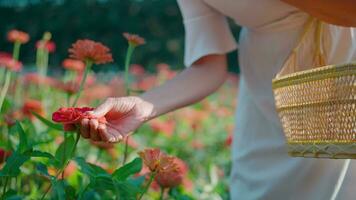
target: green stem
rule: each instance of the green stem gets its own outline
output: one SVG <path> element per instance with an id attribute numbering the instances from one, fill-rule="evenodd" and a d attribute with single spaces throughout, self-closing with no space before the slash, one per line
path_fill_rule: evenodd
<path id="1" fill-rule="evenodd" d="M 67 142 L 66 143 L 67 136 L 67 132 L 64 132 L 64 142 L 63 140 L 64 143 L 63 148 L 63 152 L 66 152 Z M 66 162 L 65 161 L 65 154 L 63 154 L 62 159 L 62 163 Z M 65 169 L 64 169 L 61 175 L 62 179 L 64 179 L 64 173 Z"/>
<path id="2" fill-rule="evenodd" d="M 11 79 L 11 72 L 10 70 L 6 70 L 5 81 L 4 86 L 1 92 L 0 101 L 0 110 L 2 109 L 3 103 L 5 99 L 6 95 L 10 85 Z"/>
<path id="3" fill-rule="evenodd" d="M 70 154 L 70 158 L 66 163 L 57 173 L 55 177 L 57 179 L 61 173 L 63 173 L 65 168 L 66 168 L 69 163 L 70 159 L 74 156 L 74 153 L 75 151 L 80 138 L 80 134 L 78 132 L 77 134 L 77 139 L 76 137 L 75 145 L 74 145 L 72 150 Z M 48 188 L 47 188 L 45 192 L 41 198 L 41 200 L 43 200 L 46 196 L 50 190 L 52 186 L 52 184 L 51 182 Z"/>
<path id="4" fill-rule="evenodd" d="M 2 195 L 2 199 L 4 199 L 6 192 L 7 186 L 9 179 L 9 177 L 6 177 L 5 180 L 5 182 Z"/>
<path id="5" fill-rule="evenodd" d="M 88 60 L 86 60 L 86 68 L 82 79 L 79 87 L 79 91 L 77 93 L 74 101 L 72 105 L 72 107 L 75 107 L 80 96 L 84 86 L 87 76 L 93 63 L 92 61 Z"/>
<path id="6" fill-rule="evenodd" d="M 13 56 L 12 54 L 14 60 L 19 60 L 20 51 L 21 43 L 17 41 L 14 43 L 13 54 Z"/>
<path id="7" fill-rule="evenodd" d="M 143 191 L 140 195 L 138 199 L 139 200 L 141 200 L 145 193 L 147 193 L 148 190 L 150 186 L 153 181 L 155 176 L 156 176 L 156 172 L 151 172 L 150 178 L 149 181 L 145 187 Z"/>
<path id="8" fill-rule="evenodd" d="M 130 87 L 129 72 L 129 68 L 131 60 L 131 58 L 135 48 L 135 46 L 129 43 L 125 60 L 125 65 L 124 80 L 125 86 L 126 96 L 130 96 Z M 124 154 L 123 161 L 122 165 L 124 165 L 126 162 L 128 154 L 128 137 L 126 137 L 126 139 L 124 149 Z"/>
<path id="9" fill-rule="evenodd" d="M 129 96 L 130 94 L 130 88 L 129 71 L 129 67 L 132 55 L 135 48 L 136 47 L 131 44 L 129 44 L 127 51 L 126 57 L 125 60 L 125 70 L 124 77 L 125 85 L 126 95 Z"/>
<path id="10" fill-rule="evenodd" d="M 164 193 L 165 189 L 166 188 L 162 187 L 160 189 L 160 195 L 159 200 L 163 200 L 164 196 Z"/>
<path id="11" fill-rule="evenodd" d="M 125 165 L 128 155 L 128 143 L 129 137 L 128 135 L 125 139 L 124 154 L 122 165 Z"/>

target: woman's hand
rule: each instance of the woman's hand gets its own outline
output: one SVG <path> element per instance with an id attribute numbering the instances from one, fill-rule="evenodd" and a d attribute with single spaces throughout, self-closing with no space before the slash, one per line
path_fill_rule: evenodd
<path id="1" fill-rule="evenodd" d="M 145 101 L 138 97 L 123 97 L 119 98 L 109 98 L 103 103 L 94 110 L 87 113 L 92 117 L 89 119 L 86 118 L 81 121 L 80 134 L 85 138 L 89 138 L 94 141 L 115 142 L 119 142 L 128 135 L 135 130 L 144 122 L 148 120 L 152 114 L 153 108 L 152 104 Z M 99 119 L 105 117 L 106 121 L 104 121 Z"/>

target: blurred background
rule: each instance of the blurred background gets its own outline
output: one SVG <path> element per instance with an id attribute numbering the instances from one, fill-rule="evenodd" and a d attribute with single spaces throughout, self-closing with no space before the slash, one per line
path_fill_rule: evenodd
<path id="1" fill-rule="evenodd" d="M 43 33 L 48 30 L 53 35 L 52 39 L 56 44 L 56 53 L 51 55 L 49 64 L 52 66 L 52 70 L 59 66 L 63 59 L 67 58 L 68 55 L 67 50 L 74 41 L 83 38 L 87 38 L 102 42 L 111 48 L 115 62 L 118 66 L 94 68 L 96 70 L 110 70 L 123 69 L 123 62 L 127 45 L 126 41 L 122 36 L 122 32 L 129 32 L 138 34 L 146 38 L 147 44 L 137 50 L 134 57 L 134 62 L 143 65 L 148 71 L 152 71 L 158 63 L 167 63 L 174 69 L 181 69 L 185 66 L 183 65 L 184 43 L 184 28 L 182 22 L 182 18 L 176 0 L 74 0 L 0 0 L 0 29 L 1 31 L 0 50 L 10 52 L 12 48 L 12 44 L 6 41 L 6 33 L 12 29 L 18 29 L 29 33 L 31 37 L 30 42 L 23 46 L 22 61 L 27 64 L 34 63 L 35 47 L 35 43 L 42 38 Z M 229 53 L 229 65 L 230 71 L 238 72 L 237 57 L 237 52 Z M 237 39 L 239 32 L 239 27 L 231 23 L 232 30 Z"/>

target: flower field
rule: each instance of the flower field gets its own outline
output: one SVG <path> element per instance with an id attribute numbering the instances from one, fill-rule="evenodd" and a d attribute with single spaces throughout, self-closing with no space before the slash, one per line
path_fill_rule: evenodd
<path id="1" fill-rule="evenodd" d="M 179 200 L 200 199 L 228 199 L 228 181 L 231 162 L 230 155 L 238 77 L 231 74 L 225 84 L 214 94 L 196 104 L 150 121 L 139 128 L 136 132 L 116 144 L 117 138 L 108 138 L 106 142 L 99 142 L 83 138 L 77 131 L 81 120 L 94 117 L 86 112 L 92 110 L 108 97 L 136 96 L 174 77 L 179 72 L 171 70 L 170 66 L 163 63 L 157 64 L 155 73 L 147 72 L 140 64 L 134 64 L 134 51 L 143 51 L 146 41 L 138 35 L 124 33 L 122 39 L 128 41 L 127 52 L 125 61 L 113 61 L 110 48 L 99 42 L 83 39 L 76 41 L 68 50 L 68 58 L 64 59 L 60 71 L 53 70 L 50 61 L 51 55 L 55 53 L 55 46 L 50 33 L 46 32 L 36 44 L 34 54 L 35 66 L 31 67 L 21 63 L 21 46 L 26 44 L 31 39 L 28 34 L 17 30 L 12 30 L 7 35 L 7 40 L 13 44 L 13 52 L 0 52 L 0 82 L 1 86 L 0 99 L 0 194 L 1 199 L 119 199 L 127 200 L 146 199 L 175 199 Z M 93 66 L 114 67 L 122 66 L 126 69 L 121 72 L 94 73 Z M 97 120 L 103 123 L 108 123 L 104 117 Z"/>

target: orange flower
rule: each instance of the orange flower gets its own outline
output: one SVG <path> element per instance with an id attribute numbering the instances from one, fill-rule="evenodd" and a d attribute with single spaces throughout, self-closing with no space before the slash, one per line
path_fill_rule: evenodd
<path id="1" fill-rule="evenodd" d="M 157 148 L 155 149 L 145 149 L 145 150 L 138 153 L 139 155 L 143 160 L 145 164 L 150 170 L 152 172 L 158 172 L 169 169 L 169 168 L 173 167 L 174 163 L 173 162 L 174 158 L 165 154 L 158 149 Z"/>
<path id="2" fill-rule="evenodd" d="M 155 179 L 160 186 L 164 188 L 172 188 L 177 186 L 181 184 L 183 180 L 183 177 L 181 171 L 178 169 L 180 168 L 171 168 L 171 169 L 161 172 L 156 175 Z"/>
<path id="3" fill-rule="evenodd" d="M 66 59 L 62 62 L 62 66 L 66 69 L 75 71 L 79 73 L 84 71 L 85 65 L 82 61 L 73 59 Z"/>
<path id="4" fill-rule="evenodd" d="M 173 157 L 173 165 L 165 170 L 160 171 L 156 176 L 155 179 L 156 181 L 161 187 L 166 188 L 173 188 L 183 183 L 184 177 L 187 173 L 188 172 L 188 168 L 184 161 L 183 161 L 176 157 Z"/>
<path id="5" fill-rule="evenodd" d="M 139 36 L 139 35 L 127 33 L 123 33 L 123 36 L 128 40 L 129 44 L 134 45 L 132 46 L 137 46 L 145 44 L 145 39 Z"/>
<path id="6" fill-rule="evenodd" d="M 8 32 L 7 36 L 7 40 L 11 42 L 18 42 L 22 44 L 27 43 L 29 40 L 29 35 L 27 33 L 17 30 L 12 30 Z"/>
<path id="7" fill-rule="evenodd" d="M 40 101 L 31 99 L 27 99 L 24 103 L 22 109 L 23 114 L 31 119 L 33 119 L 34 115 L 33 117 L 32 112 L 36 113 L 40 115 L 44 115 L 44 110 Z"/>
<path id="8" fill-rule="evenodd" d="M 22 63 L 12 58 L 12 56 L 6 53 L 0 53 L 0 67 L 3 67 L 8 69 L 9 70 L 17 72 L 22 70 Z"/>
<path id="9" fill-rule="evenodd" d="M 72 43 L 72 48 L 69 49 L 70 57 L 76 59 L 83 61 L 90 61 L 96 64 L 102 64 L 106 63 L 111 62 L 113 61 L 112 56 L 111 52 L 110 54 L 110 49 L 101 43 L 86 39 L 84 40 L 77 40 L 73 45 Z"/>

